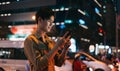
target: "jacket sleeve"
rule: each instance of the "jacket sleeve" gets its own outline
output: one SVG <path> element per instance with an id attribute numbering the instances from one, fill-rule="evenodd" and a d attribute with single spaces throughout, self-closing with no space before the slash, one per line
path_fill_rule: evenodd
<path id="1" fill-rule="evenodd" d="M 55 65 L 61 67 L 65 61 L 66 60 L 66 56 L 67 50 L 59 50 L 61 51 L 57 53 L 55 57 Z"/>
<path id="2" fill-rule="evenodd" d="M 35 49 L 33 44 L 34 44 L 32 40 L 29 38 L 27 38 L 24 43 L 24 51 L 26 56 L 30 62 L 30 64 L 31 68 L 37 71 L 39 71 L 37 70 L 41 71 L 47 67 L 48 65 L 48 59 L 46 55 L 42 56 L 41 56 L 40 52 L 39 54 L 36 53 L 38 53 Z"/>
<path id="3" fill-rule="evenodd" d="M 62 66 L 66 59 L 66 55 L 68 51 L 69 47 L 71 44 L 69 41 L 64 47 L 63 49 L 59 50 L 58 51 L 57 55 L 55 57 L 55 65 L 60 66 Z"/>

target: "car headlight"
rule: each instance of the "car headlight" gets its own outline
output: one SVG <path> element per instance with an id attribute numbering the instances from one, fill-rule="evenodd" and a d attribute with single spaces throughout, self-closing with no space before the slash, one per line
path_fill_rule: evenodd
<path id="1" fill-rule="evenodd" d="M 88 71 L 94 71 L 93 68 L 89 67 L 88 66 Z"/>
<path id="2" fill-rule="evenodd" d="M 112 70 L 114 67 L 114 65 L 110 64 L 107 66 L 110 67 Z"/>

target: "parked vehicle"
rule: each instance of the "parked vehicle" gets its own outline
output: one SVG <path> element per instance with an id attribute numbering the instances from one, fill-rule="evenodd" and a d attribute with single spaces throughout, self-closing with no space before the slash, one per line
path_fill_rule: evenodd
<path id="1" fill-rule="evenodd" d="M 73 71 L 73 65 L 72 65 L 74 60 L 72 59 L 68 60 L 70 59 L 66 60 L 65 61 L 65 62 L 61 67 L 55 66 L 55 71 Z M 87 71 L 92 71 L 94 70 L 90 67 L 87 67 Z"/>
<path id="2" fill-rule="evenodd" d="M 27 64 L 28 66 L 28 61 L 25 56 L 24 54 L 23 47 L 23 41 L 13 41 L 5 40 L 1 40 L 0 43 L 0 71 L 27 71 L 28 67 Z"/>
<path id="3" fill-rule="evenodd" d="M 98 60 L 92 56 L 85 52 L 81 51 L 75 54 L 76 55 L 80 57 L 80 58 L 83 62 L 84 63 L 89 67 L 90 67 L 95 71 L 112 71 L 109 66 L 105 63 L 99 60 Z"/>

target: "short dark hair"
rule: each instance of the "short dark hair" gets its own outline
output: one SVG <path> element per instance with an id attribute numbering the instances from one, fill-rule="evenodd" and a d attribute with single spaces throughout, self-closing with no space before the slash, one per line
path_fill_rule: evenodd
<path id="1" fill-rule="evenodd" d="M 43 20 L 46 19 L 51 19 L 49 18 L 53 15 L 54 17 L 54 13 L 50 7 L 42 7 L 37 11 L 35 17 L 36 15 L 36 21 L 38 24 L 38 19 L 40 16 Z"/>

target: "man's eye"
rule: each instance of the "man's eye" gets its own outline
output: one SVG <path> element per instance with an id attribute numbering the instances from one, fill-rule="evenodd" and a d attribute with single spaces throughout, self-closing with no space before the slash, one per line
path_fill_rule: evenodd
<path id="1" fill-rule="evenodd" d="M 49 20 L 47 20 L 47 22 L 52 22 Z"/>
<path id="2" fill-rule="evenodd" d="M 48 21 L 46 22 L 50 23 L 52 22 Z"/>

